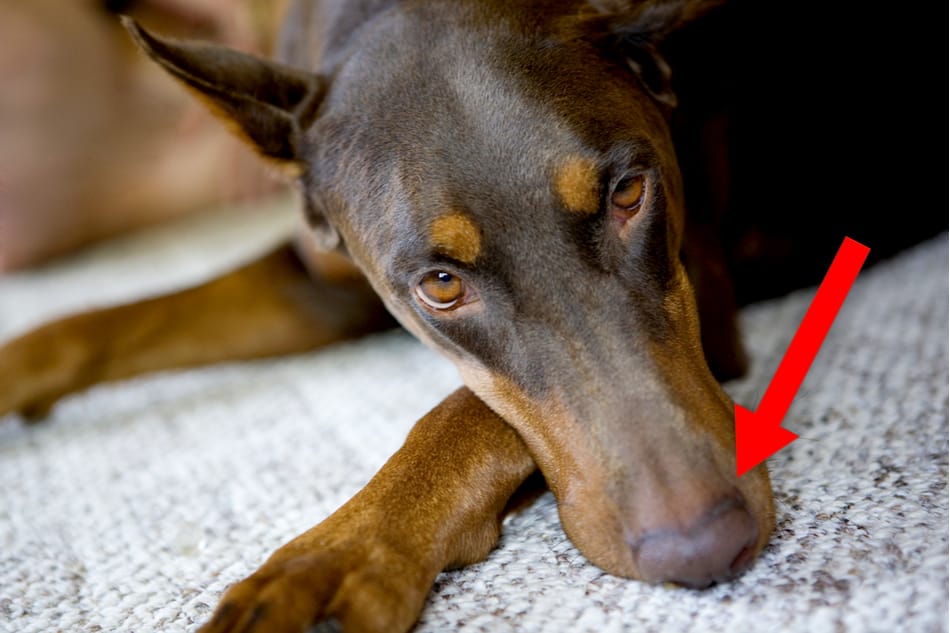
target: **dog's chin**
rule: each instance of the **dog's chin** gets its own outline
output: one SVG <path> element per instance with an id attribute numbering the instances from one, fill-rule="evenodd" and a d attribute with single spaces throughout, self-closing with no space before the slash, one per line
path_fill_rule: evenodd
<path id="1" fill-rule="evenodd" d="M 558 498 L 558 510 L 562 526 L 571 541 L 588 561 L 610 574 L 625 578 L 641 580 L 631 548 L 627 544 L 622 523 L 617 513 L 609 510 L 604 504 L 586 504 L 569 494 Z"/>

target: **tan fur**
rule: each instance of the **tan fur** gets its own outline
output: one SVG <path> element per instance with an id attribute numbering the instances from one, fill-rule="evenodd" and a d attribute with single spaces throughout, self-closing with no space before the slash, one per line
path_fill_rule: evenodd
<path id="1" fill-rule="evenodd" d="M 429 244 L 436 252 L 469 265 L 474 264 L 481 251 L 481 232 L 475 223 L 467 216 L 460 212 L 453 212 L 435 219 L 429 229 Z"/>
<path id="2" fill-rule="evenodd" d="M 565 160 L 557 169 L 554 180 L 555 188 L 562 202 L 570 211 L 584 215 L 590 215 L 596 213 L 600 204 L 600 190 L 597 166 L 593 160 L 578 156 L 572 156 Z"/>
<path id="3" fill-rule="evenodd" d="M 546 475 L 546 482 L 556 497 L 561 511 L 562 525 L 574 543 L 583 543 L 585 556 L 610 573 L 635 578 L 638 572 L 630 550 L 620 550 L 613 545 L 619 539 L 624 539 L 618 508 L 611 506 L 604 494 L 591 494 L 591 490 L 606 489 L 610 484 L 612 474 L 609 465 L 590 452 L 585 432 L 557 396 L 553 395 L 543 401 L 535 401 L 510 379 L 472 365 L 463 365 L 461 372 L 465 381 L 518 431 L 539 466 Z M 592 523 L 573 519 L 579 514 L 598 517 L 596 530 L 583 529 Z M 549 429 L 558 429 L 552 434 Z"/>

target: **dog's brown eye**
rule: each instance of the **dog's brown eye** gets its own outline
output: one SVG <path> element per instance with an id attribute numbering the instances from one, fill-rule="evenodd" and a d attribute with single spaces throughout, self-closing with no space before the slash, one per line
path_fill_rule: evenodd
<path id="1" fill-rule="evenodd" d="M 642 176 L 635 176 L 625 178 L 618 183 L 611 196 L 611 203 L 614 209 L 620 211 L 628 213 L 634 212 L 642 205 L 644 190 L 644 180 Z"/>
<path id="2" fill-rule="evenodd" d="M 443 271 L 434 271 L 425 275 L 417 287 L 417 294 L 422 301 L 432 309 L 444 311 L 458 307 L 465 294 L 465 285 L 459 277 Z"/>

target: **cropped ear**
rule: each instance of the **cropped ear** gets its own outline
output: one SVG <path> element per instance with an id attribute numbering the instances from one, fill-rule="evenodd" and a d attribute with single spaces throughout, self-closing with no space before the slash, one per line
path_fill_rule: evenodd
<path id="1" fill-rule="evenodd" d="M 314 120 L 325 93 L 325 82 L 322 77 L 220 46 L 197 42 L 167 39 L 151 34 L 130 18 L 122 16 L 122 23 L 142 49 L 165 70 L 194 92 L 240 136 L 246 140 L 264 157 L 290 168 L 298 166 L 303 159 L 301 146 L 304 132 Z"/>
<path id="2" fill-rule="evenodd" d="M 590 4 L 594 11 L 592 17 L 586 21 L 587 36 L 591 38 L 600 46 L 623 57 L 640 80 L 645 89 L 660 103 L 670 107 L 676 107 L 676 97 L 671 86 L 671 69 L 659 51 L 659 46 L 671 33 L 700 18 L 713 9 L 725 3 L 725 0 L 591 0 Z"/>

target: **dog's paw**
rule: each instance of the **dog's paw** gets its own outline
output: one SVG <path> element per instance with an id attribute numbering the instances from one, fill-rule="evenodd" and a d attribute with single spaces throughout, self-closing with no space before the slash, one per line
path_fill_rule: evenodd
<path id="1" fill-rule="evenodd" d="M 226 593 L 211 620 L 198 633 L 299 633 L 307 631 L 354 633 L 398 633 L 408 631 L 417 619 L 432 581 L 416 562 L 382 545 L 362 545 L 335 551 L 311 552 L 307 551 L 285 555 L 281 551 L 253 575 L 231 587 Z"/>
<path id="2" fill-rule="evenodd" d="M 45 327 L 0 345 L 0 418 L 16 412 L 32 421 L 42 418 L 61 397 L 82 387 L 83 381 L 87 345 L 70 337 L 64 337 L 62 330 L 54 325 Z"/>

